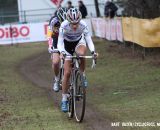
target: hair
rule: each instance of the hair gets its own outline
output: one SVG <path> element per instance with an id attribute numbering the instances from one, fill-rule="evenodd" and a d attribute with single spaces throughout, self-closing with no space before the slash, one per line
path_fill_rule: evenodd
<path id="1" fill-rule="evenodd" d="M 81 0 L 77 1 L 82 4 L 83 4 L 83 1 Z"/>
<path id="2" fill-rule="evenodd" d="M 71 5 L 73 3 L 71 1 L 67 1 L 69 2 L 67 3 Z"/>

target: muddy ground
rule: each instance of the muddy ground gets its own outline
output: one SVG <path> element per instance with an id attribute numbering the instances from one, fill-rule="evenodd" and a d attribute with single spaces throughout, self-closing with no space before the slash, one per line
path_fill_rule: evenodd
<path id="1" fill-rule="evenodd" d="M 39 71 L 41 70 L 42 63 L 43 64 L 47 62 L 49 57 L 47 53 L 45 52 L 38 55 L 27 59 L 22 62 L 20 66 L 20 70 L 21 74 L 22 74 L 29 80 L 35 84 L 35 87 L 41 87 L 47 90 L 48 92 L 48 94 L 49 100 L 53 100 L 54 105 L 57 106 L 57 109 L 61 109 L 60 108 L 61 92 L 57 93 L 56 93 L 51 90 L 51 82 L 48 80 L 47 80 L 39 75 Z M 100 111 L 98 111 L 95 109 L 90 101 L 87 101 L 87 105 L 85 115 L 84 120 L 82 123 L 82 125 L 85 125 L 86 130 L 115 130 L 115 128 L 111 127 L 111 121 L 109 120 L 105 117 L 103 115 Z M 73 123 L 76 123 L 74 120 Z M 96 87 L 95 88 L 96 90 Z"/>

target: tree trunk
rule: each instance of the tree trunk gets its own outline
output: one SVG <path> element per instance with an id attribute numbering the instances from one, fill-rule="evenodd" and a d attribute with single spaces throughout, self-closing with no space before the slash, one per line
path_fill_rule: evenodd
<path id="1" fill-rule="evenodd" d="M 97 17 L 100 17 L 99 5 L 98 0 L 93 0 L 95 1 L 95 5 Z"/>

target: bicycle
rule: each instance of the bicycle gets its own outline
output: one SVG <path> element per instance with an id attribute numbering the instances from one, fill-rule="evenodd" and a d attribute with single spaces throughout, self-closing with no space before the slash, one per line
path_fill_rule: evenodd
<path id="1" fill-rule="evenodd" d="M 58 77 L 59 81 L 58 79 L 59 85 L 59 90 L 62 90 L 62 83 L 64 72 L 64 59 L 61 59 L 60 64 L 59 73 Z"/>
<path id="2" fill-rule="evenodd" d="M 70 79 L 70 86 L 68 92 L 69 96 L 68 97 L 68 115 L 69 118 L 73 118 L 74 115 L 75 117 L 77 122 L 82 122 L 82 121 L 84 117 L 85 112 L 86 98 L 86 87 L 84 87 L 83 82 L 83 76 L 81 72 L 80 71 L 80 60 L 81 58 L 92 59 L 92 68 L 94 68 L 96 64 L 96 59 L 92 56 L 65 56 L 65 58 L 71 58 L 72 60 L 72 67 Z M 64 59 L 62 63 L 61 61 L 61 66 L 60 71 L 60 75 L 63 75 L 61 72 L 64 72 L 63 66 L 64 64 Z M 61 81 L 63 80 L 61 79 L 60 79 Z M 64 76 L 60 76 L 62 77 Z"/>

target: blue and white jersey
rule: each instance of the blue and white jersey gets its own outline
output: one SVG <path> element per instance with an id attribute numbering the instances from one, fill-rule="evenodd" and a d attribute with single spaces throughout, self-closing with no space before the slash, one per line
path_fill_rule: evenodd
<path id="1" fill-rule="evenodd" d="M 71 42 L 78 41 L 81 37 L 85 37 L 83 38 L 85 39 L 90 50 L 91 51 L 95 51 L 94 45 L 90 35 L 88 27 L 86 23 L 82 20 L 79 22 L 79 25 L 77 29 L 75 30 L 74 31 L 70 24 L 66 19 L 63 23 L 62 21 L 62 23 L 59 30 L 58 45 L 58 49 L 60 49 L 60 52 L 63 51 L 64 47 L 64 39 L 69 42 Z"/>

